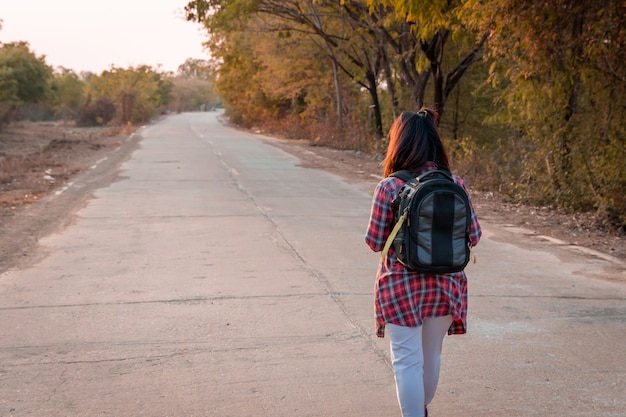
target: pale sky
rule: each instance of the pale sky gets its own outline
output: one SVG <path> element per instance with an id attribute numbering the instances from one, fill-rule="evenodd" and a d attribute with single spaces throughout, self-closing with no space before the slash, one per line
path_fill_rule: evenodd
<path id="1" fill-rule="evenodd" d="M 45 55 L 46 63 L 54 68 L 61 66 L 78 72 L 87 71 L 99 73 L 114 66 L 123 68 L 149 65 L 155 68 L 160 64 L 163 71 L 175 71 L 187 58 L 208 59 L 208 54 L 202 46 L 205 34 L 200 25 L 184 20 L 184 7 L 189 0 L 0 0 L 0 17 L 2 24 L 0 31 L 0 42 L 28 41 L 31 49 L 37 56 Z"/>

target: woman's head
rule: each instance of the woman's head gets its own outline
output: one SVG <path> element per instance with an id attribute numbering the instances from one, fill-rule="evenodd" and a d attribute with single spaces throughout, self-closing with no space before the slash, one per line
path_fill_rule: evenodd
<path id="1" fill-rule="evenodd" d="M 435 162 L 439 168 L 449 170 L 448 158 L 444 148 L 435 123 L 437 116 L 435 110 L 424 108 L 417 113 L 409 112 L 403 112 L 393 123 L 389 132 L 389 143 L 386 157 L 383 163 L 385 177 L 398 170 L 408 170 L 416 173 L 428 161 Z"/>

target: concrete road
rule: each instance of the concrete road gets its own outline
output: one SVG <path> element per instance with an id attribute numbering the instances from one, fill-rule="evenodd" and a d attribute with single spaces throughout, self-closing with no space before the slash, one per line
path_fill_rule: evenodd
<path id="1" fill-rule="evenodd" d="M 116 181 L 99 189 L 86 206 L 80 209 L 71 225 L 42 240 L 39 250 L 44 256 L 34 265 L 0 274 L 0 416 L 376 416 L 399 416 L 386 341 L 374 337 L 372 293 L 377 257 L 363 243 L 373 185 L 349 184 L 334 175 L 299 167 L 297 159 L 268 144 L 266 139 L 222 126 L 215 113 L 175 115 L 141 130 L 142 144 L 122 166 Z M 527 235 L 528 231 L 484 225 L 485 236 L 477 250 L 478 264 L 470 266 L 470 334 L 446 338 L 440 389 L 431 409 L 431 416 L 626 416 L 626 288 L 623 264 Z"/>

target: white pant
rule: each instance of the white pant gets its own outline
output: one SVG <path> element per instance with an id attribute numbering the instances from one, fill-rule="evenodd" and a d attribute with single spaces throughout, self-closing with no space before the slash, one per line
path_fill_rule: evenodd
<path id="1" fill-rule="evenodd" d="M 424 407 L 429 404 L 434 397 L 439 378 L 440 361 L 443 339 L 452 322 L 452 315 L 424 319 L 422 326 L 414 327 L 399 326 L 387 323 L 386 326 L 390 340 L 391 354 L 398 398 L 403 417 L 424 417 Z"/>

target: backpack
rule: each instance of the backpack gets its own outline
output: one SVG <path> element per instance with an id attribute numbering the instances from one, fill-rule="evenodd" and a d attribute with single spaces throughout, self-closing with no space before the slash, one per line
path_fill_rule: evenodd
<path id="1" fill-rule="evenodd" d="M 392 203 L 395 225 L 383 249 L 382 258 L 386 257 L 389 247 L 393 245 L 398 261 L 407 268 L 415 271 L 431 273 L 450 273 L 462 271 L 469 262 L 471 254 L 470 228 L 471 210 L 468 197 L 464 189 L 455 182 L 450 172 L 443 170 L 431 170 L 416 177 L 408 171 L 399 171 L 390 175 L 405 180 L 404 185 Z"/>

